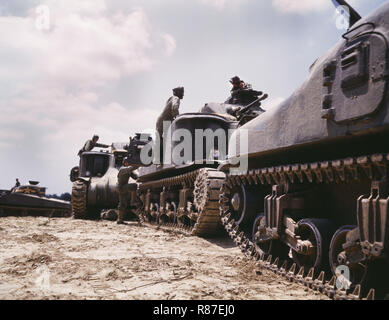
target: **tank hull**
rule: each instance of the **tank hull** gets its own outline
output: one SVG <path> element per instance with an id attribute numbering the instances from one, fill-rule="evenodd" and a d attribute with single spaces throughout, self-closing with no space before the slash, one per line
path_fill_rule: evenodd
<path id="1" fill-rule="evenodd" d="M 229 153 L 230 157 L 247 155 L 251 158 L 260 157 L 262 154 L 284 149 L 286 153 L 291 147 L 337 143 L 342 141 L 346 144 L 350 141 L 365 137 L 363 141 L 372 143 L 382 149 L 381 143 L 385 141 L 389 128 L 389 92 L 387 88 L 388 70 L 389 4 L 384 4 L 381 8 L 358 22 L 352 28 L 337 45 L 320 58 L 311 66 L 309 75 L 305 82 L 287 99 L 270 110 L 238 129 L 235 134 L 239 136 L 243 130 L 248 133 L 248 150 L 240 150 L 239 145 L 234 153 Z M 382 132 L 381 141 L 375 138 Z M 362 155 L 364 145 L 360 145 Z"/>
<path id="2" fill-rule="evenodd" d="M 100 218 L 101 211 L 107 209 L 117 209 L 119 203 L 118 178 L 118 174 L 119 170 L 122 165 L 122 161 L 127 152 L 125 149 L 113 149 L 112 152 L 86 152 L 81 155 L 79 170 L 77 167 L 78 177 L 72 177 L 73 168 L 70 176 L 73 183 L 72 190 L 72 212 L 74 217 L 82 219 L 87 218 Z M 129 184 L 136 186 L 136 181 L 133 179 L 129 179 Z M 135 207 L 135 199 L 131 195 L 132 207 Z M 124 148 L 124 143 L 114 145 Z"/>
<path id="3" fill-rule="evenodd" d="M 68 202 L 34 195 L 30 195 L 19 193 L 14 193 L 8 192 L 0 197 L 0 208 L 5 214 L 12 213 L 23 213 L 27 212 L 30 214 L 42 214 L 40 213 L 56 215 L 70 216 L 71 210 L 71 204 Z"/>
<path id="4" fill-rule="evenodd" d="M 290 273 L 291 278 L 304 281 L 305 277 L 312 279 L 324 271 L 328 276 L 328 294 L 334 296 L 338 287 L 339 274 L 344 274 L 349 288 L 367 296 L 369 288 L 374 288 L 376 295 L 382 299 L 389 290 L 388 261 L 389 233 L 388 187 L 389 159 L 389 92 L 387 87 L 388 69 L 389 4 L 387 3 L 354 25 L 333 48 L 315 62 L 306 81 L 286 100 L 249 123 L 237 129 L 231 140 L 229 158 L 233 160 L 248 159 L 248 166 L 239 171 L 233 169 L 232 160 L 219 168 L 227 174 L 221 197 L 221 214 L 223 223 L 232 238 L 247 251 L 266 257 L 282 259 L 294 264 L 294 268 Z M 247 137 L 246 144 L 240 144 L 242 136 Z M 273 270 L 280 270 L 277 262 Z M 345 297 L 346 290 L 338 296 Z M 331 273 L 335 280 L 331 283 Z"/>

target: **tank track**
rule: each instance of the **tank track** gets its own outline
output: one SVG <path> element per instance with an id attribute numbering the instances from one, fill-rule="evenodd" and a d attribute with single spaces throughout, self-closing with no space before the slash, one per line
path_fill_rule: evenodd
<path id="1" fill-rule="evenodd" d="M 196 171 L 174 177 L 167 178 L 156 181 L 141 184 L 139 188 L 140 193 L 150 190 L 160 189 L 163 188 L 167 189 L 188 186 L 194 186 L 193 195 L 193 203 L 185 213 L 182 208 L 177 208 L 177 214 L 190 218 L 191 224 L 186 225 L 177 220 L 166 222 L 156 219 L 156 224 L 163 227 L 172 228 L 193 236 L 207 237 L 215 235 L 219 229 L 222 230 L 219 213 L 219 203 L 221 188 L 225 179 L 225 174 L 215 169 L 207 168 L 203 168 Z M 141 208 L 137 213 L 141 221 L 144 222 L 148 220 L 144 208 Z M 152 223 L 154 221 L 147 221 Z"/>
<path id="2" fill-rule="evenodd" d="M 255 246 L 239 227 L 232 218 L 229 205 L 230 200 L 228 195 L 233 186 L 238 186 L 244 184 L 268 185 L 277 184 L 286 181 L 290 183 L 300 182 L 319 183 L 335 183 L 340 181 L 345 182 L 365 177 L 373 179 L 375 173 L 382 175 L 386 174 L 386 168 L 389 163 L 389 154 L 377 154 L 370 156 L 366 156 L 329 161 L 318 162 L 302 164 L 296 164 L 252 170 L 249 170 L 247 173 L 227 176 L 226 180 L 222 187 L 222 193 L 220 197 L 220 214 L 222 223 L 229 236 L 247 257 L 256 261 L 260 267 L 270 270 L 292 282 L 300 284 L 313 290 L 318 291 L 332 299 L 339 300 L 374 300 L 375 296 L 375 290 L 371 288 L 366 298 L 361 298 L 361 285 L 356 285 L 353 291 L 340 290 L 336 289 L 336 277 L 334 276 L 328 281 L 324 271 L 320 272 L 318 277 L 314 279 L 315 269 L 305 270 L 303 268 L 297 271 L 297 266 L 294 262 L 291 267 L 288 260 L 282 262 L 279 257 L 275 257 L 271 256 L 265 257 L 263 253 L 257 252 Z"/>
<path id="3" fill-rule="evenodd" d="M 79 180 L 78 180 L 73 183 L 72 190 L 72 198 L 71 202 L 72 206 L 72 216 L 76 219 L 83 219 L 87 218 L 87 186 L 83 181 Z"/>

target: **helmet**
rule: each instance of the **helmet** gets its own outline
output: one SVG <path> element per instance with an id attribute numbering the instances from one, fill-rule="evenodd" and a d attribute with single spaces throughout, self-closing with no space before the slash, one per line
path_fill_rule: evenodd
<path id="1" fill-rule="evenodd" d="M 232 78 L 231 77 L 230 82 L 232 84 L 239 84 L 243 81 L 237 76 L 236 76 Z"/>
<path id="2" fill-rule="evenodd" d="M 173 94 L 177 96 L 182 96 L 184 92 L 184 87 L 178 87 L 173 89 Z"/>

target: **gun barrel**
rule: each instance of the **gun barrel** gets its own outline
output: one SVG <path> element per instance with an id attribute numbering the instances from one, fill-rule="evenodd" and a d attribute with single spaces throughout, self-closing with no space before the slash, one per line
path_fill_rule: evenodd
<path id="1" fill-rule="evenodd" d="M 248 110 L 253 106 L 257 104 L 258 103 L 259 103 L 267 98 L 268 98 L 268 94 L 264 94 L 264 95 L 260 97 L 248 105 L 243 108 L 238 112 L 238 116 L 240 116 Z"/>

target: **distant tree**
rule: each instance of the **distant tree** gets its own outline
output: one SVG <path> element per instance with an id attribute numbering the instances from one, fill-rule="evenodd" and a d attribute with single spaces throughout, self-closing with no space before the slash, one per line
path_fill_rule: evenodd
<path id="1" fill-rule="evenodd" d="M 47 195 L 48 198 L 61 200 L 66 201 L 71 201 L 71 197 L 70 193 L 66 192 L 67 193 L 63 193 L 59 196 L 56 194 Z"/>
<path id="2" fill-rule="evenodd" d="M 71 201 L 71 194 L 67 192 L 65 193 L 63 193 L 60 198 L 62 200 L 67 201 Z"/>

